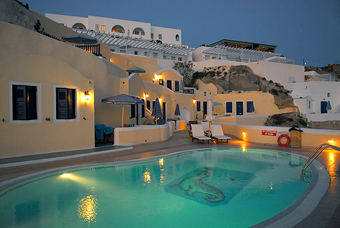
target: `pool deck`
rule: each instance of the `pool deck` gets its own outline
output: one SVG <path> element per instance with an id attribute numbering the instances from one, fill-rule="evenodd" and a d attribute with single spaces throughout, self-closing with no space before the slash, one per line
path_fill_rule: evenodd
<path id="1" fill-rule="evenodd" d="M 179 151 L 202 148 L 247 148 L 275 150 L 298 154 L 309 157 L 313 153 L 316 148 L 293 148 L 287 147 L 283 148 L 276 145 L 267 145 L 250 143 L 234 138 L 228 144 L 224 143 L 218 144 L 210 143 L 198 144 L 197 141 L 192 142 L 186 130 L 182 130 L 174 133 L 170 139 L 166 141 L 132 146 L 121 146 L 117 147 L 112 145 L 97 147 L 93 149 L 73 151 L 69 151 L 39 155 L 35 155 L 16 158 L 0 159 L 0 185 L 4 183 L 10 183 L 12 179 L 27 175 L 58 168 L 82 165 L 87 165 L 110 162 L 116 162 L 164 155 Z M 317 207 L 308 217 L 294 227 L 301 228 L 310 227 L 320 228 L 324 227 L 331 228 L 339 227 L 340 221 L 340 177 L 339 179 L 340 152 L 331 149 L 327 149 L 318 157 L 318 161 L 324 165 L 329 173 L 331 180 L 329 188 Z"/>

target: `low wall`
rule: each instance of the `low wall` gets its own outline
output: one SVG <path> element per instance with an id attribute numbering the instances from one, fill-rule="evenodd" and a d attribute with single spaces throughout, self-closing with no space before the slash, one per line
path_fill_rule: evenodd
<path id="1" fill-rule="evenodd" d="M 114 139 L 115 145 L 125 145 L 130 144 L 134 145 L 147 143 L 154 142 L 164 141 L 170 138 L 172 134 L 172 125 L 168 124 L 163 124 L 165 125 L 144 125 L 133 127 L 119 128 L 115 128 L 114 133 Z"/>
<path id="2" fill-rule="evenodd" d="M 259 126 L 253 126 L 245 125 L 234 123 L 220 122 L 214 121 L 213 124 L 218 124 L 222 125 L 223 132 L 227 135 L 232 135 L 237 137 L 245 141 L 256 143 L 267 144 L 277 144 L 277 136 L 270 136 L 271 132 L 281 133 L 289 133 L 289 127 L 281 127 Z M 303 132 L 301 134 L 301 147 L 311 147 L 316 148 L 322 144 L 328 142 L 328 140 L 335 140 L 332 144 L 336 146 L 340 146 L 340 130 L 328 130 L 318 129 L 302 128 Z"/>

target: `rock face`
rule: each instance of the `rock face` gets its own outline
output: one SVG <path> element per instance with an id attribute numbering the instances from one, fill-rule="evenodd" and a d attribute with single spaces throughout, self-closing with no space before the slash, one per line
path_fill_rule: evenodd
<path id="1" fill-rule="evenodd" d="M 210 83 L 214 84 L 217 88 L 217 93 L 222 94 L 227 93 L 233 91 L 256 91 L 269 92 L 274 96 L 275 102 L 279 109 L 283 109 L 289 107 L 295 107 L 293 100 L 293 98 L 289 95 L 290 91 L 288 91 L 281 85 L 272 81 L 268 81 L 264 78 L 257 75 L 252 71 L 250 67 L 243 65 L 238 66 L 218 66 L 214 67 L 204 68 L 203 72 L 197 72 L 194 74 L 194 78 L 199 78 L 206 84 Z"/>
<path id="2" fill-rule="evenodd" d="M 308 125 L 306 119 L 300 116 L 298 112 L 294 112 L 290 113 L 286 113 L 273 115 L 268 117 L 268 118 L 264 124 L 264 126 L 271 126 L 290 127 L 296 126 L 299 127 L 308 127 Z"/>
<path id="3" fill-rule="evenodd" d="M 20 26 L 24 27 L 28 29 L 34 30 L 34 28 L 35 22 L 31 13 L 28 9 L 28 4 L 24 5 L 20 2 L 13 0 L 1 0 L 0 3 L 0 21 L 2 21 Z"/>

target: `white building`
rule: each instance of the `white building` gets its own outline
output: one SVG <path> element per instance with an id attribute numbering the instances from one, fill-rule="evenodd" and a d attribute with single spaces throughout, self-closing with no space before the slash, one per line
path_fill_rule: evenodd
<path id="1" fill-rule="evenodd" d="M 63 25 L 71 28 L 75 28 L 116 35 L 120 36 L 136 38 L 140 38 L 150 40 L 160 41 L 165 44 L 170 44 L 181 45 L 182 41 L 181 30 L 179 29 L 166 28 L 153 26 L 149 23 L 140 22 L 100 17 L 95 16 L 81 17 L 70 16 L 46 13 L 45 16 Z"/>
<path id="2" fill-rule="evenodd" d="M 340 120 L 340 83 L 332 81 L 309 81 L 307 82 L 294 83 L 284 84 L 285 88 L 289 90 L 293 90 L 291 95 L 294 99 L 294 104 L 299 107 L 300 113 L 308 119 L 308 121 L 317 121 Z"/>

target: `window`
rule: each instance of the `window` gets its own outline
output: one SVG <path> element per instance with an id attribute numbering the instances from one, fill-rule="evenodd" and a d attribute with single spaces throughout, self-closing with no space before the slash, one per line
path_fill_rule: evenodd
<path id="1" fill-rule="evenodd" d="M 104 25 L 101 26 L 101 31 L 102 31 L 106 32 L 105 31 L 106 26 Z"/>
<path id="2" fill-rule="evenodd" d="M 120 50 L 120 53 L 126 53 L 126 50 Z"/>
<path id="3" fill-rule="evenodd" d="M 160 85 L 164 86 L 164 82 L 163 79 L 159 79 L 159 85 Z"/>
<path id="4" fill-rule="evenodd" d="M 179 35 L 177 33 L 175 37 L 176 41 L 179 41 Z"/>
<path id="5" fill-rule="evenodd" d="M 226 113 L 232 113 L 233 111 L 232 102 L 226 102 Z"/>
<path id="6" fill-rule="evenodd" d="M 196 111 L 199 112 L 201 111 L 201 101 L 196 101 Z"/>
<path id="7" fill-rule="evenodd" d="M 210 60 L 210 56 L 209 55 L 205 55 L 205 60 Z"/>
<path id="8" fill-rule="evenodd" d="M 37 113 L 37 86 L 19 85 L 12 85 L 12 97 L 13 116 L 13 120 L 37 120 L 38 118 Z"/>
<path id="9" fill-rule="evenodd" d="M 179 81 L 176 80 L 175 83 L 175 92 L 179 92 L 179 85 L 180 85 Z"/>
<path id="10" fill-rule="evenodd" d="M 216 57 L 212 57 L 212 59 L 216 59 Z"/>
<path id="11" fill-rule="evenodd" d="M 61 88 L 56 88 L 56 118 L 59 119 L 75 119 L 76 117 L 76 91 L 75 89 Z"/>
<path id="12" fill-rule="evenodd" d="M 148 52 L 144 52 L 144 56 L 148 56 Z"/>
<path id="13" fill-rule="evenodd" d="M 175 60 L 175 56 L 171 56 L 171 60 Z"/>
<path id="14" fill-rule="evenodd" d="M 154 39 L 154 35 L 155 34 L 151 33 L 151 39 Z"/>
<path id="15" fill-rule="evenodd" d="M 327 93 L 327 97 L 331 97 L 331 94 L 329 93 Z"/>
<path id="16" fill-rule="evenodd" d="M 166 55 L 163 55 L 163 59 L 166 59 Z"/>
<path id="17" fill-rule="evenodd" d="M 147 100 L 146 105 L 147 105 L 147 109 L 151 110 L 151 104 L 150 100 Z"/>
<path id="18" fill-rule="evenodd" d="M 130 114 L 130 118 L 135 118 L 136 116 L 136 109 L 135 111 L 136 105 L 135 104 L 131 104 Z"/>
<path id="19" fill-rule="evenodd" d="M 138 55 L 138 51 L 134 51 L 134 54 L 137 55 Z"/>
<path id="20" fill-rule="evenodd" d="M 203 93 L 204 97 L 208 96 L 207 95 L 207 92 L 205 90 Z"/>
<path id="21" fill-rule="evenodd" d="M 255 111 L 254 105 L 254 101 L 247 101 L 247 113 L 254 113 Z"/>
<path id="22" fill-rule="evenodd" d="M 182 61 L 182 57 L 178 57 L 178 61 Z"/>
<path id="23" fill-rule="evenodd" d="M 158 58 L 158 53 L 153 53 L 153 58 Z"/>
<path id="24" fill-rule="evenodd" d="M 162 34 L 159 34 L 159 38 L 161 41 L 162 37 Z"/>
<path id="25" fill-rule="evenodd" d="M 115 49 L 110 49 L 111 52 L 115 52 Z"/>
<path id="26" fill-rule="evenodd" d="M 171 90 L 172 90 L 172 80 L 167 80 L 167 88 Z"/>
<path id="27" fill-rule="evenodd" d="M 95 31 L 99 31 L 99 24 L 95 24 Z"/>

